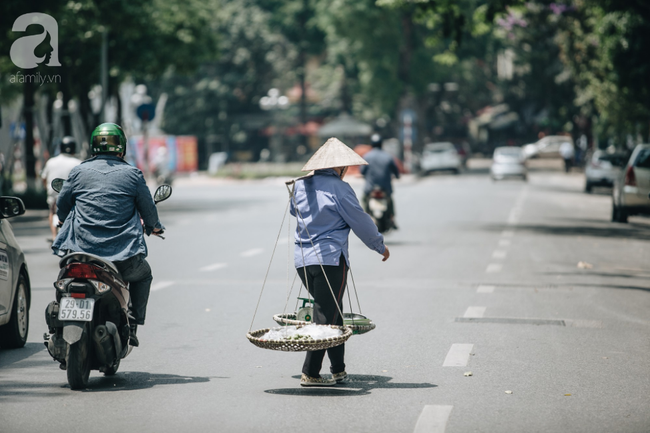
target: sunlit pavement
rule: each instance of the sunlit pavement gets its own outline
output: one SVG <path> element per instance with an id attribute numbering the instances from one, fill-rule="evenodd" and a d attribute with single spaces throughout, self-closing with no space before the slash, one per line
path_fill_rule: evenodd
<path id="1" fill-rule="evenodd" d="M 606 189 L 584 194 L 584 176 L 578 171 L 566 174 L 550 166 L 532 166 L 529 181 L 490 182 L 486 164 L 476 162 L 462 175 L 407 176 L 396 184 L 395 198 L 399 230 L 385 236 L 392 257 L 385 263 L 352 235 L 350 241 L 351 269 L 362 312 L 378 325 L 371 333 L 352 337 L 345 348 L 350 383 L 326 389 L 301 389 L 298 383 L 303 354 L 259 350 L 245 339 L 246 331 L 275 325 L 271 315 L 294 310 L 298 287 L 288 294 L 294 276 L 289 261 L 292 228 L 282 224 L 288 198 L 283 178 L 241 182 L 200 176 L 176 179 L 172 199 L 159 205 L 160 218 L 167 227 L 167 240 L 148 239 L 154 278 L 146 326 L 139 331 L 141 346 L 123 361 L 117 376 L 107 378 L 93 371 L 87 391 L 73 392 L 42 344 L 44 306 L 53 298 L 52 283 L 57 273 L 57 259 L 49 253 L 47 222 L 35 214 L 13 222 L 17 237 L 26 252 L 33 288 L 29 344 L 24 349 L 0 352 L 0 431 L 105 432 L 126 429 L 144 432 L 285 432 L 300 429 L 326 433 L 342 428 L 351 432 L 644 432 L 650 425 L 648 407 L 650 359 L 650 282 L 650 226 L 645 218 L 631 218 L 629 224 L 610 223 L 611 199 Z M 349 178 L 354 190 L 361 191 L 362 179 Z M 359 311 L 350 280 L 353 310 Z M 326 359 L 322 373 L 329 373 Z"/>

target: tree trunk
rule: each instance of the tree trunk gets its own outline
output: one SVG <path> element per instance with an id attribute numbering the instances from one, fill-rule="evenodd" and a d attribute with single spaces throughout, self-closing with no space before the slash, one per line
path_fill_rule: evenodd
<path id="1" fill-rule="evenodd" d="M 24 94 L 23 114 L 25 122 L 25 140 L 24 144 L 25 148 L 25 167 L 28 186 L 33 188 L 36 177 L 35 165 L 36 161 L 34 153 L 34 136 L 33 132 L 34 128 L 34 96 L 35 92 L 33 83 L 29 80 L 25 80 L 23 88 Z"/>

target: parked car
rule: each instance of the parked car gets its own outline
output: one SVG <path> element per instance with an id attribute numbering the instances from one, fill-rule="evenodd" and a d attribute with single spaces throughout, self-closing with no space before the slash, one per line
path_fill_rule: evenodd
<path id="1" fill-rule="evenodd" d="M 593 187 L 612 187 L 616 178 L 620 175 L 621 169 L 627 163 L 627 155 L 622 153 L 609 153 L 602 150 L 596 150 L 591 156 L 585 166 L 585 190 L 588 194 L 592 192 Z"/>
<path id="2" fill-rule="evenodd" d="M 457 174 L 460 172 L 462 164 L 461 158 L 453 144 L 449 142 L 438 142 L 436 143 L 429 143 L 424 145 L 422 155 L 420 159 L 420 169 L 422 173 L 427 174 L 434 171 L 439 171 L 450 170 Z"/>
<path id="3" fill-rule="evenodd" d="M 493 157 L 493 162 L 490 169 L 490 175 L 493 180 L 500 180 L 509 177 L 517 177 L 527 181 L 527 169 L 525 165 L 525 160 L 522 149 L 522 147 L 508 146 L 506 147 L 498 147 L 494 150 Z"/>
<path id="4" fill-rule="evenodd" d="M 545 136 L 535 143 L 525 145 L 523 148 L 524 155 L 526 159 L 539 158 L 561 158 L 559 151 L 562 143 L 567 142 L 574 144 L 572 137 L 568 136 Z"/>
<path id="5" fill-rule="evenodd" d="M 624 223 L 628 221 L 628 216 L 641 214 L 650 215 L 650 201 L 649 197 L 650 189 L 650 144 L 640 144 L 635 147 L 626 165 L 615 180 L 612 192 L 612 221 Z"/>
<path id="6" fill-rule="evenodd" d="M 10 224 L 6 219 L 23 214 L 25 210 L 24 203 L 17 197 L 0 197 L 0 349 L 23 347 L 26 343 L 29 326 L 29 312 L 31 296 L 29 275 L 24 255 L 15 238 Z"/>

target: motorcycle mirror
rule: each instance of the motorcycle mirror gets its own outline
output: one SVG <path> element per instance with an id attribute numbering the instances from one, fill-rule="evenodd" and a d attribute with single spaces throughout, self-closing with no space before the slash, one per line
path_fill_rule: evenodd
<path id="1" fill-rule="evenodd" d="M 159 186 L 156 190 L 154 194 L 154 200 L 156 204 L 167 199 L 171 196 L 172 192 L 172 188 L 170 185 L 164 184 Z"/>
<path id="2" fill-rule="evenodd" d="M 0 218 L 8 218 L 24 214 L 25 212 L 25 208 L 24 204 L 21 199 L 17 197 L 12 197 L 7 196 L 3 197 L 0 197 Z"/>
<path id="3" fill-rule="evenodd" d="M 56 179 L 52 180 L 51 185 L 52 189 L 57 192 L 57 193 L 61 191 L 62 188 L 65 181 L 64 179 L 58 178 L 54 178 Z"/>

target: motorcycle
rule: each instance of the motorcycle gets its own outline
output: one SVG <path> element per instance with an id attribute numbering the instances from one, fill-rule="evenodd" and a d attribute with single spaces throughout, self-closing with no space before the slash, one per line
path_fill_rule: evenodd
<path id="1" fill-rule="evenodd" d="M 371 191 L 367 200 L 367 211 L 377 226 L 379 233 L 385 233 L 394 228 L 393 217 L 389 211 L 389 197 L 379 186 L 375 186 L 372 191 Z"/>
<path id="2" fill-rule="evenodd" d="M 59 263 L 60 271 L 54 286 L 56 290 L 56 300 L 51 302 L 46 308 L 45 317 L 49 333 L 44 334 L 44 343 L 51 357 L 60 363 L 60 368 L 66 371 L 68 383 L 73 390 L 86 388 L 91 370 L 98 370 L 107 376 L 114 375 L 118 370 L 121 360 L 129 355 L 133 347 L 129 343 L 131 317 L 129 313 L 130 297 L 128 283 L 123 281 L 119 271 L 113 263 L 93 254 L 75 252 L 62 257 Z M 154 192 L 154 200 L 156 204 L 170 197 L 172 190 L 169 185 L 162 185 Z M 55 179 L 51 184 L 57 192 L 61 189 L 63 179 Z M 156 235 L 164 239 L 161 233 Z"/>

